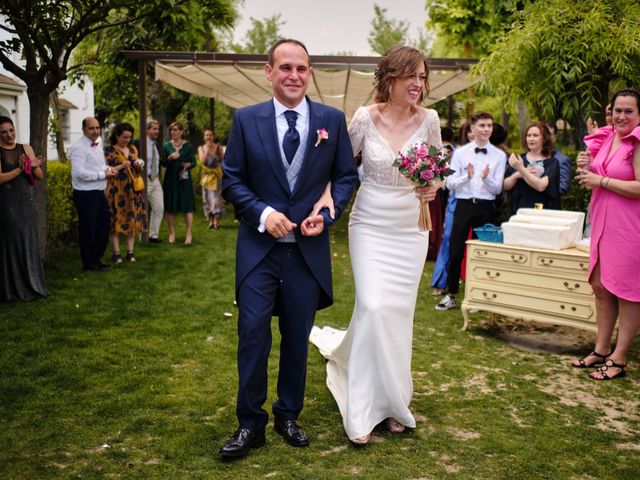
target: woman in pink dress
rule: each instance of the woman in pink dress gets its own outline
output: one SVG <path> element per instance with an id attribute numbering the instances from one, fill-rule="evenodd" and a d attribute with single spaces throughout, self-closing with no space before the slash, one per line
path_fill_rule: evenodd
<path id="1" fill-rule="evenodd" d="M 584 139 L 588 149 L 578 155 L 579 173 L 576 177 L 582 186 L 592 189 L 590 213 L 591 223 L 591 240 L 589 280 L 596 297 L 597 323 L 596 345 L 594 351 L 582 359 L 573 359 L 573 366 L 577 368 L 600 367 L 589 374 L 594 380 L 608 380 L 624 376 L 628 351 L 640 327 L 640 256 L 638 252 L 640 248 L 640 92 L 629 88 L 613 94 L 612 102 L 613 124 L 599 129 Z M 612 334 L 617 318 L 620 322 L 615 350 L 610 351 Z"/>

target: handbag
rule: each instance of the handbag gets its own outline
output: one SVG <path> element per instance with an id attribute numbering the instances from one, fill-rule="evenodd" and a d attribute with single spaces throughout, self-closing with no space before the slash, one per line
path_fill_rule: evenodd
<path id="1" fill-rule="evenodd" d="M 145 189 L 144 178 L 140 175 L 134 174 L 130 167 L 126 167 L 128 173 L 131 178 L 133 185 L 134 191 L 137 192 L 143 191 Z M 127 160 L 119 149 L 114 147 L 118 155 L 123 163 Z"/>
<path id="2" fill-rule="evenodd" d="M 142 176 L 140 175 L 134 175 L 130 168 L 131 167 L 127 167 L 127 170 L 132 180 L 133 184 L 134 191 L 139 192 L 144 190 L 145 188 L 144 180 Z"/>

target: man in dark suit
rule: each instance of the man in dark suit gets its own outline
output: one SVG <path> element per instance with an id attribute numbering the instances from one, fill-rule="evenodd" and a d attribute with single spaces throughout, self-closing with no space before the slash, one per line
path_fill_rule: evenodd
<path id="1" fill-rule="evenodd" d="M 267 102 L 238 110 L 235 115 L 223 164 L 223 197 L 233 204 L 240 219 L 236 255 L 236 297 L 239 308 L 238 329 L 238 363 L 239 385 L 236 411 L 240 426 L 219 452 L 223 459 L 243 457 L 250 449 L 264 445 L 268 414 L 262 407 L 267 397 L 267 366 L 271 345 L 271 317 L 278 315 L 281 338 L 277 398 L 272 407 L 275 429 L 291 446 L 308 446 L 308 434 L 296 423 L 303 406 L 309 335 L 317 310 L 332 304 L 331 264 L 328 229 L 334 220 L 325 208 L 316 215 L 309 214 L 330 181 L 336 219 L 342 213 L 352 194 L 357 175 L 344 115 L 337 110 L 311 101 L 305 96 L 312 70 L 306 48 L 300 41 L 288 39 L 279 41 L 270 49 L 264 75 L 272 83 L 273 98 Z"/>

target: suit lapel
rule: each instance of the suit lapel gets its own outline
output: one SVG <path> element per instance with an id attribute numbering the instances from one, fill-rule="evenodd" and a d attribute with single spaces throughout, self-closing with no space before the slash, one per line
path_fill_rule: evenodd
<path id="1" fill-rule="evenodd" d="M 293 191 L 292 196 L 296 194 L 303 185 L 309 171 L 312 167 L 319 151 L 315 146 L 317 139 L 317 130 L 320 128 L 326 128 L 324 120 L 324 114 L 320 113 L 314 103 L 307 97 L 309 109 L 309 129 L 307 137 L 307 143 L 304 157 L 299 176 Z"/>
<path id="2" fill-rule="evenodd" d="M 290 193 L 290 190 L 279 149 L 275 117 L 275 111 L 273 101 L 269 101 L 264 104 L 262 112 L 256 116 L 256 123 L 259 139 L 263 147 L 265 155 L 273 170 L 278 181 L 285 190 Z"/>

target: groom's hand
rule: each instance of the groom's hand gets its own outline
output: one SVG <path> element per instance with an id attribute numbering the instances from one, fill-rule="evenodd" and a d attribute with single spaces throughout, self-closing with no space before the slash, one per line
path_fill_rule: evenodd
<path id="1" fill-rule="evenodd" d="M 316 236 L 322 233 L 324 226 L 324 217 L 321 215 L 311 215 L 302 221 L 301 227 L 301 231 L 302 235 L 307 236 Z"/>
<path id="2" fill-rule="evenodd" d="M 265 224 L 265 228 L 267 232 L 271 235 L 276 238 L 280 238 L 285 236 L 292 232 L 295 227 L 296 229 L 297 224 L 291 222 L 285 215 L 280 212 L 275 211 L 268 215 Z"/>

